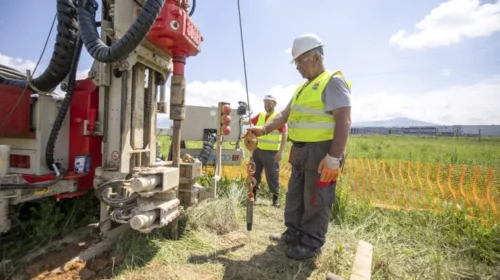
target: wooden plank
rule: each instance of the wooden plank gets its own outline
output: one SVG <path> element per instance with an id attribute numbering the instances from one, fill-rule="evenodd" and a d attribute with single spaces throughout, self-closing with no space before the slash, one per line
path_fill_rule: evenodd
<path id="1" fill-rule="evenodd" d="M 357 248 L 354 262 L 351 275 L 350 280 L 367 280 L 371 279 L 371 269 L 372 263 L 373 247 L 370 243 L 360 240 Z"/>
<path id="2" fill-rule="evenodd" d="M 326 276 L 326 280 L 346 280 L 343 277 L 336 275 L 332 273 L 327 273 Z"/>

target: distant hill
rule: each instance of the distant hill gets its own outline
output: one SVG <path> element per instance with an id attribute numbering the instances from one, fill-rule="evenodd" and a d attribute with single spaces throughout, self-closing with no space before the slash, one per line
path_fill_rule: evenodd
<path id="1" fill-rule="evenodd" d="M 396 127 L 417 126 L 437 126 L 437 124 L 420 121 L 404 117 L 392 118 L 394 119 L 376 121 L 364 122 L 353 123 L 352 127 Z M 157 114 L 157 128 L 170 128 L 172 122 L 169 118 L 169 114 Z"/>
<path id="2" fill-rule="evenodd" d="M 363 122 L 354 123 L 353 122 L 352 127 L 396 127 L 419 126 L 437 126 L 437 124 L 425 122 L 408 118 L 404 117 L 397 117 L 399 118 L 395 118 L 386 120 L 375 121 Z"/>

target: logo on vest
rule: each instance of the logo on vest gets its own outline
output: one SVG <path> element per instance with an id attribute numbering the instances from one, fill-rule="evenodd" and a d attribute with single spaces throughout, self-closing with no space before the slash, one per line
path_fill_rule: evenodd
<path id="1" fill-rule="evenodd" d="M 313 90 L 316 90 L 319 86 L 320 83 L 318 82 L 316 82 L 312 87 Z"/>

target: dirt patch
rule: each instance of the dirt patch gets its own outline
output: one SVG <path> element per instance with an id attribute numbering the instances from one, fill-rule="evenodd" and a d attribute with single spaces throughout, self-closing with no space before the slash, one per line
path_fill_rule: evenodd
<path id="1" fill-rule="evenodd" d="M 37 280 L 42 279 L 80 279 L 72 276 L 77 275 L 85 266 L 84 262 L 80 260 L 76 260 L 70 263 L 66 264 L 87 247 L 86 242 L 81 242 L 77 244 L 71 245 L 60 248 L 56 251 L 51 252 L 29 265 L 25 270 L 29 277 L 29 279 Z M 57 276 L 52 273 L 52 271 L 62 266 L 61 273 L 67 273 L 66 278 L 57 278 Z"/>
<path id="2" fill-rule="evenodd" d="M 79 258 L 75 258 L 79 253 L 88 248 L 88 244 L 84 242 L 79 242 L 81 243 L 66 246 L 49 253 L 25 268 L 24 272 L 28 275 L 28 279 L 35 280 L 71 280 L 75 279 L 84 280 L 92 280 L 96 278 L 100 271 L 107 267 L 117 265 L 122 263 L 124 258 L 122 255 L 117 255 L 107 258 L 101 257 L 89 262 L 85 262 Z"/>

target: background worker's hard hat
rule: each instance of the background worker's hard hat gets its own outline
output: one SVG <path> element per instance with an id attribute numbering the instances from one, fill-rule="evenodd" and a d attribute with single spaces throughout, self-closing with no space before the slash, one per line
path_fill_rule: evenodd
<path id="1" fill-rule="evenodd" d="M 315 48 L 320 46 L 324 46 L 320 38 L 316 35 L 312 33 L 307 33 L 309 34 L 304 34 L 298 37 L 293 41 L 292 50 L 292 54 L 293 58 L 291 62 L 293 63 L 297 57 L 298 57 L 302 54 Z"/>
<path id="2" fill-rule="evenodd" d="M 274 96 L 270 95 L 265 95 L 264 99 L 263 99 L 264 101 L 268 100 L 273 101 L 276 103 L 277 103 L 277 100 Z"/>

